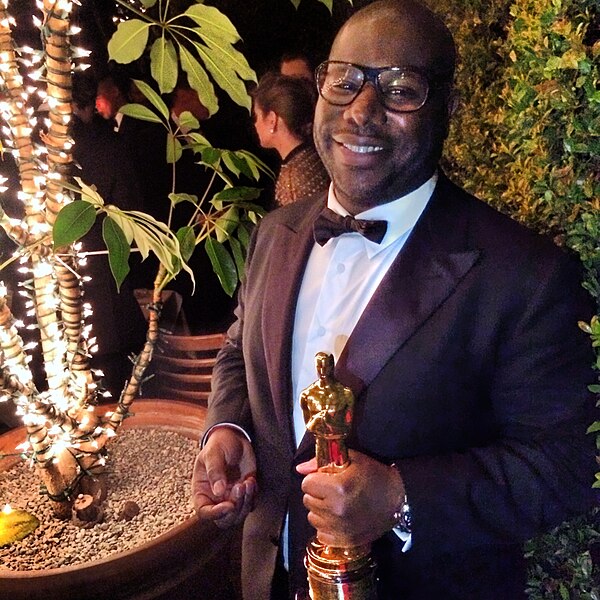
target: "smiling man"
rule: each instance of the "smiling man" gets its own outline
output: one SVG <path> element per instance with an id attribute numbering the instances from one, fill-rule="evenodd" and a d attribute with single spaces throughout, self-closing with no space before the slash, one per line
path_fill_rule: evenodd
<path id="1" fill-rule="evenodd" d="M 197 514 L 224 527 L 244 522 L 242 581 L 245 600 L 303 598 L 307 587 L 303 561 L 304 547 L 316 532 L 323 543 L 335 546 L 374 544 L 379 598 L 389 600 L 515 600 L 526 597 L 522 541 L 591 505 L 595 464 L 593 442 L 584 435 L 593 401 L 585 387 L 593 378 L 587 338 L 577 329 L 577 320 L 591 317 L 591 302 L 581 287 L 578 265 L 550 242 L 530 232 L 452 184 L 438 166 L 454 103 L 452 84 L 456 53 L 452 37 L 442 22 L 424 6 L 411 0 L 380 0 L 355 13 L 337 35 L 328 60 L 315 72 L 319 97 L 314 124 L 315 143 L 333 182 L 326 198 L 301 201 L 271 213 L 258 226 L 252 240 L 235 322 L 215 367 L 204 445 L 195 463 L 192 492 Z M 316 472 L 312 439 L 305 434 L 299 397 L 316 378 L 314 355 L 323 351 L 334 355 L 336 378 L 355 393 L 353 428 L 348 439 L 351 465 L 340 474 Z"/>

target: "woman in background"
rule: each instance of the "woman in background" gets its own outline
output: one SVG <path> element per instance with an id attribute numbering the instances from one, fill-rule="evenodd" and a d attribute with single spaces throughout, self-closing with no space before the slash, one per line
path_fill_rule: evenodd
<path id="1" fill-rule="evenodd" d="M 329 183 L 329 177 L 314 147 L 312 139 L 312 126 L 317 94 L 314 84 L 301 78 L 287 76 L 270 71 L 261 78 L 258 85 L 252 93 L 254 122 L 260 145 L 264 148 L 271 148 L 277 151 L 282 160 L 280 171 L 275 185 L 275 199 L 278 206 L 291 203 L 298 199 L 316 194 L 327 190 Z"/>

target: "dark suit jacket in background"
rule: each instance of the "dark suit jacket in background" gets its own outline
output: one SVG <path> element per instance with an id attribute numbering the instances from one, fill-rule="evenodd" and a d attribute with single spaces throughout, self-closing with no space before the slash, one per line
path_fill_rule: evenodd
<path id="1" fill-rule="evenodd" d="M 118 290 L 110 269 L 108 255 L 89 255 L 87 265 L 82 272 L 91 278 L 84 286 L 85 301 L 91 303 L 93 310 L 93 335 L 97 338 L 98 350 L 92 357 L 91 366 L 104 372 L 103 384 L 117 399 L 126 380 L 130 377 L 132 364 L 128 356 L 139 352 L 144 344 L 147 324 L 133 293 L 136 270 L 140 268 L 140 254 L 134 254 L 129 258 L 132 271 Z M 75 117 L 72 122 L 72 135 L 75 142 L 74 158 L 78 167 L 74 168 L 74 175 L 79 177 L 89 185 L 94 185 L 106 203 L 115 205 L 124 210 L 143 210 L 143 201 L 140 180 L 123 139 L 116 134 L 104 119 L 96 117 L 87 125 Z M 101 218 L 83 239 L 84 251 L 102 251 L 107 249 L 102 237 Z"/>
<path id="2" fill-rule="evenodd" d="M 441 176 L 431 201 L 360 318 L 336 366 L 336 377 L 354 390 L 357 400 L 350 446 L 387 463 L 395 462 L 401 471 L 413 512 L 413 547 L 403 555 L 400 542 L 391 532 L 373 546 L 379 561 L 380 597 L 388 599 L 517 599 L 525 596 L 521 541 L 587 507 L 593 500 L 591 488 L 595 466 L 593 442 L 585 433 L 593 403 L 585 387 L 592 380 L 590 343 L 576 324 L 592 314 L 590 299 L 581 287 L 578 264 L 545 239 L 529 231 L 458 188 Z M 296 301 L 307 259 L 313 245 L 312 224 L 325 200 L 318 201 L 301 201 L 273 212 L 261 221 L 250 247 L 246 280 L 240 289 L 237 317 L 215 369 L 207 426 L 224 421 L 237 423 L 251 434 L 258 462 L 259 501 L 244 525 L 243 586 L 246 600 L 267 600 L 285 513 L 291 509 L 291 575 L 294 585 L 305 580 L 300 557 L 311 531 L 301 511 L 300 479 L 293 466 L 315 454 L 307 436 L 296 451 L 292 422 L 291 345 Z"/>

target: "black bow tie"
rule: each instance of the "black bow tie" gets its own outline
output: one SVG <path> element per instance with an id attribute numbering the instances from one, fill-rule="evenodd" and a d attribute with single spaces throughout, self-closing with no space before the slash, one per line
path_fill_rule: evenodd
<path id="1" fill-rule="evenodd" d="M 387 222 L 382 220 L 366 220 L 356 219 L 351 216 L 341 216 L 330 209 L 326 207 L 321 212 L 315 221 L 314 226 L 314 238 L 317 243 L 322 246 L 330 239 L 338 236 L 344 233 L 356 232 L 362 235 L 369 240 L 379 244 L 384 238 L 387 228 Z"/>

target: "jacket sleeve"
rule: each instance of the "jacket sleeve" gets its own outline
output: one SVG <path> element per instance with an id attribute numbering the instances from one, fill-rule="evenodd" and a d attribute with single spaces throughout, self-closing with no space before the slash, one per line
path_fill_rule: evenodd
<path id="1" fill-rule="evenodd" d="M 590 298 L 581 287 L 577 269 L 569 262 L 557 260 L 544 279 L 529 286 L 529 295 L 514 299 L 513 319 L 504 321 L 499 328 L 498 344 L 485 401 L 490 402 L 497 426 L 496 437 L 488 444 L 453 453 L 405 458 L 396 461 L 405 481 L 413 515 L 413 551 L 452 551 L 456 548 L 518 543 L 556 525 L 598 501 L 591 487 L 596 467 L 593 436 L 586 435 L 586 429 L 594 419 L 593 398 L 586 388 L 593 381 L 591 342 L 577 327 L 577 319 L 588 319 L 592 312 Z"/>
<path id="2" fill-rule="evenodd" d="M 244 277 L 238 293 L 238 302 L 235 312 L 236 319 L 227 332 L 227 338 L 223 348 L 219 352 L 212 374 L 211 393 L 208 403 L 208 410 L 205 425 L 205 431 L 219 423 L 232 423 L 244 429 L 252 439 L 253 434 L 246 379 L 246 371 L 243 353 L 244 305 L 246 286 L 246 281 Z M 246 274 L 249 270 L 256 243 L 258 225 L 253 232 L 249 246 L 246 262 Z"/>

